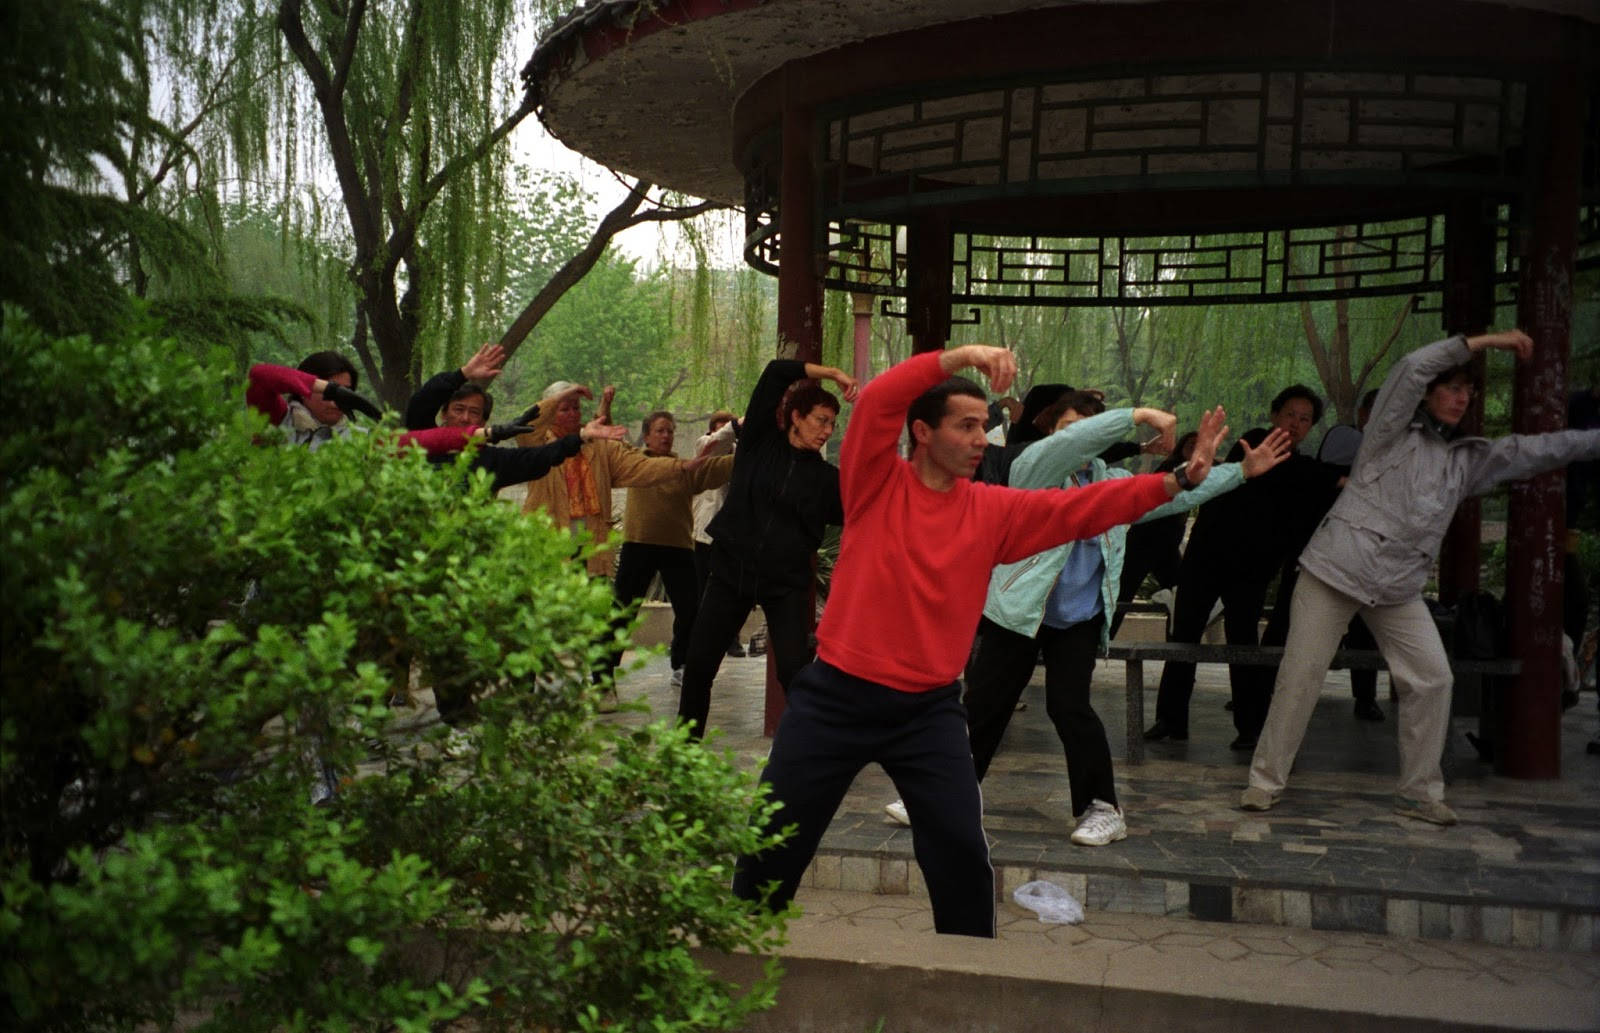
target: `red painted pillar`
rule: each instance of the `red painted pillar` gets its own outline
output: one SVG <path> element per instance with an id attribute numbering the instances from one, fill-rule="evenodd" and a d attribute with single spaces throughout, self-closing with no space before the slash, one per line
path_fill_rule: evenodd
<path id="1" fill-rule="evenodd" d="M 853 363 L 852 374 L 859 383 L 864 384 L 870 375 L 871 325 L 875 295 L 864 293 L 855 293 L 851 295 L 853 316 Z"/>
<path id="2" fill-rule="evenodd" d="M 953 243 L 948 216 L 945 211 L 932 211 L 907 224 L 907 329 L 913 339 L 913 353 L 919 353 L 943 349 L 948 341 L 950 329 L 950 308 Z"/>
<path id="3" fill-rule="evenodd" d="M 1443 301 L 1443 324 L 1447 333 L 1475 334 L 1487 329 L 1493 320 L 1493 266 L 1495 245 L 1492 202 L 1482 197 L 1470 197 L 1456 200 L 1447 212 L 1445 231 L 1445 287 Z M 1473 497 L 1459 505 L 1445 538 L 1440 558 L 1440 602 L 1449 606 L 1479 588 L 1479 548 L 1481 540 L 1481 502 Z M 1468 434 L 1481 434 L 1483 418 L 1483 397 L 1476 394 L 1460 427 Z M 1473 359 L 1481 383 L 1484 362 L 1481 354 Z"/>
<path id="4" fill-rule="evenodd" d="M 815 363 L 821 360 L 823 297 L 816 219 L 816 131 L 813 109 L 785 102 L 782 119 L 782 162 L 780 179 L 779 224 L 781 245 L 778 284 L 778 320 L 779 354 Z M 774 732 L 785 705 L 784 694 L 776 674 L 775 659 L 769 640 L 763 732 L 770 737 Z"/>
<path id="5" fill-rule="evenodd" d="M 1541 89 L 1529 90 L 1527 140 L 1530 165 L 1524 211 L 1529 229 L 1519 285 L 1518 323 L 1535 341 L 1532 358 L 1517 365 L 1513 404 L 1513 430 L 1518 433 L 1538 433 L 1563 428 L 1572 314 L 1581 153 L 1582 98 L 1578 71 L 1571 63 L 1556 66 Z M 1557 778 L 1560 774 L 1560 657 L 1564 538 L 1564 475 L 1556 471 L 1513 485 L 1508 519 L 1507 586 L 1512 654 L 1523 662 L 1516 688 L 1503 702 L 1504 748 L 1495 751 L 1499 772 L 1520 778 Z"/>

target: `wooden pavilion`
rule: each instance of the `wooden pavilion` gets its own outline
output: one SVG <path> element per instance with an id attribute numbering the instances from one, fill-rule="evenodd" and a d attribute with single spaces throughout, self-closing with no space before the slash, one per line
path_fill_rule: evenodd
<path id="1" fill-rule="evenodd" d="M 882 297 L 883 311 L 904 317 L 918 351 L 945 347 L 952 324 L 987 304 L 1083 305 L 1224 304 L 1389 294 L 1434 296 L 1448 333 L 1519 324 L 1537 341 L 1534 359 L 1517 367 L 1512 423 L 1519 433 L 1563 427 L 1576 269 L 1600 264 L 1600 0 L 593 0 L 555 24 L 522 73 L 547 129 L 577 151 L 644 179 L 745 208 L 747 262 L 778 276 L 780 349 L 819 358 L 823 287 Z M 1521 682 L 1509 698 L 1501 771 L 1520 777 L 1558 777 L 1564 479 L 1553 473 L 1513 489 L 1509 522 L 1507 594 Z M 1477 586 L 1478 505 L 1457 513 L 1441 568 L 1445 600 Z M 1515 305 L 1515 318 L 1495 319 L 1496 304 Z"/>

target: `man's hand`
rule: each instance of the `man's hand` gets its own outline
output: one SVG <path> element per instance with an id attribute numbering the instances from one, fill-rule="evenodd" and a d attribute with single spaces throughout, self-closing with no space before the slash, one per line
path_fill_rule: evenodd
<path id="1" fill-rule="evenodd" d="M 581 428 L 579 434 L 581 440 L 585 442 L 599 440 L 622 440 L 626 435 L 626 428 L 605 423 L 600 416 L 597 416 Z"/>
<path id="2" fill-rule="evenodd" d="M 1247 441 L 1241 439 L 1240 444 L 1245 456 L 1241 462 L 1242 475 L 1247 479 L 1266 473 L 1293 454 L 1290 434 L 1284 429 L 1274 429 L 1265 437 L 1260 445 L 1253 448 Z"/>
<path id="3" fill-rule="evenodd" d="M 320 391 L 324 399 L 335 404 L 347 417 L 359 412 L 376 421 L 382 419 L 383 414 L 380 408 L 354 391 L 341 385 L 318 379 L 314 384 L 314 389 Z"/>
<path id="4" fill-rule="evenodd" d="M 467 380 L 485 384 L 491 381 L 501 373 L 506 357 L 504 348 L 497 343 L 487 343 L 482 346 L 469 360 L 460 367 L 460 372 Z"/>
<path id="5" fill-rule="evenodd" d="M 941 353 L 940 368 L 949 375 L 965 368 L 972 368 L 983 372 L 989 380 L 991 389 L 994 393 L 1003 393 L 1012 385 L 1017 372 L 1015 357 L 1009 349 L 983 345 L 969 345 Z"/>
<path id="6" fill-rule="evenodd" d="M 541 412 L 541 404 L 535 403 L 514 419 L 514 423 L 525 425 L 533 424 L 538 418 Z"/>
<path id="7" fill-rule="evenodd" d="M 1132 415 L 1133 422 L 1137 425 L 1147 426 L 1156 432 L 1156 437 L 1144 443 L 1142 452 L 1160 455 L 1169 455 L 1176 446 L 1176 432 L 1177 420 L 1176 415 L 1156 408 L 1135 408 Z"/>
<path id="8" fill-rule="evenodd" d="M 1203 413 L 1197 431 L 1196 443 L 1190 460 L 1184 469 L 1186 478 L 1190 487 L 1197 486 L 1206 478 L 1213 464 L 1218 446 L 1228 432 L 1225 412 L 1221 406 Z M 1176 477 L 1172 486 L 1176 487 Z"/>
<path id="9" fill-rule="evenodd" d="M 610 424 L 612 404 L 616 391 L 615 385 L 608 385 L 603 389 L 597 415 L 597 419 L 604 424 Z"/>
<path id="10" fill-rule="evenodd" d="M 1524 361 L 1531 357 L 1533 346 L 1532 337 L 1520 330 L 1513 330 L 1474 336 L 1466 339 L 1466 343 L 1471 351 L 1476 352 L 1491 348 L 1515 352 L 1518 361 Z"/>

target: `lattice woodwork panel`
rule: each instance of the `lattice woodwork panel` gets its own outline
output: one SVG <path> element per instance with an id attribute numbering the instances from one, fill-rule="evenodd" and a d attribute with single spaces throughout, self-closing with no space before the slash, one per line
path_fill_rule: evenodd
<path id="1" fill-rule="evenodd" d="M 1026 186 L 1102 189 L 1108 180 L 1134 181 L 1174 179 L 1208 183 L 1504 181 L 1512 177 L 1507 155 L 1520 139 L 1526 91 L 1523 83 L 1482 76 L 1352 70 L 1339 72 L 1270 68 L 1017 84 L 954 95 L 924 97 L 881 106 L 831 110 L 822 114 L 833 215 L 848 215 L 851 203 L 888 194 L 956 190 L 978 196 Z"/>

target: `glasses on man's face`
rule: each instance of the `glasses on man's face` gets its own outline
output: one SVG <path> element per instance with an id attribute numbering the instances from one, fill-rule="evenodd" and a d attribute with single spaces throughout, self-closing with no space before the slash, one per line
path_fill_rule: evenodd
<path id="1" fill-rule="evenodd" d="M 447 413 L 453 418 L 477 422 L 481 422 L 483 415 L 481 409 L 457 404 L 447 407 Z"/>

